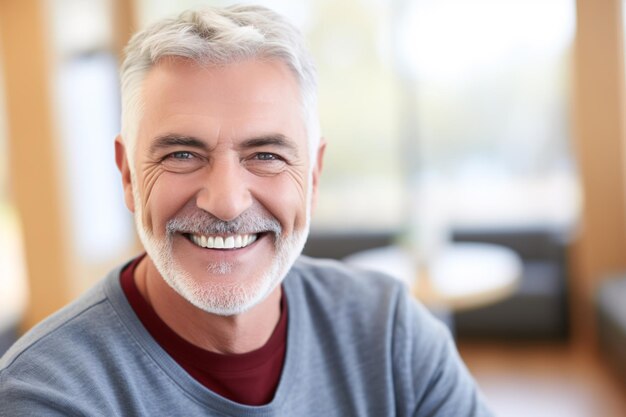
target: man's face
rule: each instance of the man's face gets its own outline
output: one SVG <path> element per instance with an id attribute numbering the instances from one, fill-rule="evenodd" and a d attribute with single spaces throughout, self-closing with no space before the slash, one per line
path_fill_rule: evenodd
<path id="1" fill-rule="evenodd" d="M 151 260 L 167 283 L 195 306 L 211 313 L 229 315 L 245 311 L 266 297 L 282 279 L 302 249 L 308 233 L 310 209 L 316 190 L 323 151 L 321 146 L 316 163 L 311 167 L 297 81 L 285 65 L 276 61 L 248 60 L 220 67 L 201 67 L 191 61 L 173 58 L 161 60 L 148 74 L 143 87 L 144 112 L 139 125 L 134 161 L 126 162 L 122 144 L 118 144 L 118 163 L 123 174 L 127 204 L 135 214 L 139 234 Z M 130 163 L 135 167 L 132 175 L 123 168 Z"/>

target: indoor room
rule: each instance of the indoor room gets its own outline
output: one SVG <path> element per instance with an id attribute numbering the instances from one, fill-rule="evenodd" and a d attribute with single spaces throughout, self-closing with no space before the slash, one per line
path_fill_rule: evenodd
<path id="1" fill-rule="evenodd" d="M 327 144 L 319 191 L 304 254 L 386 273 L 404 283 L 406 290 L 447 326 L 462 358 L 496 416 L 622 417 L 626 414 L 626 131 L 625 0 L 428 0 L 259 1 L 202 0 L 0 0 L 0 357 L 24 332 L 96 284 L 111 268 L 143 253 L 131 212 L 126 208 L 113 143 L 120 130 L 119 65 L 131 34 L 155 21 L 199 5 L 264 4 L 285 16 L 302 31 L 318 71 L 318 108 L 322 135 Z"/>

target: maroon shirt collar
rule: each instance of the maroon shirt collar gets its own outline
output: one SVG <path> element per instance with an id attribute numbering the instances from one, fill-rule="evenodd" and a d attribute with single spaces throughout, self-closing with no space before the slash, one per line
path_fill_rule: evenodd
<path id="1" fill-rule="evenodd" d="M 161 319 L 140 293 L 134 279 L 134 271 L 145 254 L 131 262 L 120 274 L 121 286 L 131 306 L 141 322 L 158 344 L 183 368 L 193 377 L 208 388 L 234 401 L 250 405 L 260 405 L 271 401 L 280 377 L 286 349 L 288 313 L 286 296 L 284 290 L 281 299 L 281 315 L 278 323 L 269 340 L 261 347 L 253 351 L 241 354 L 222 354 L 209 351 L 194 345 L 179 336 Z"/>

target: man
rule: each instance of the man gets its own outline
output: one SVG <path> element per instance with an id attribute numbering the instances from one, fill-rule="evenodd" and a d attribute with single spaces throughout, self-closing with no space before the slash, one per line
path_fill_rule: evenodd
<path id="1" fill-rule="evenodd" d="M 0 415 L 116 416 L 149 415 L 178 416 L 489 416 L 469 374 L 460 361 L 448 332 L 408 295 L 400 283 L 378 274 L 349 268 L 337 263 L 299 257 L 308 233 L 311 211 L 316 198 L 325 144 L 320 138 L 316 108 L 315 71 L 298 32 L 279 16 L 263 7 L 242 6 L 182 13 L 178 18 L 159 22 L 132 37 L 122 69 L 122 134 L 114 142 L 127 206 L 134 213 L 137 229 L 147 253 L 114 271 L 86 295 L 37 326 L 13 346 L 0 362 Z"/>

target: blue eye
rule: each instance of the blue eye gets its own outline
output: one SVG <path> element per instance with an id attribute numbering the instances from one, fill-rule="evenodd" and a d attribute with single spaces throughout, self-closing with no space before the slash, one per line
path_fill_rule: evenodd
<path id="1" fill-rule="evenodd" d="M 193 172 L 205 166 L 208 162 L 207 158 L 201 153 L 197 153 L 192 151 L 180 150 L 177 151 L 174 150 L 161 156 L 157 163 L 166 171 L 173 173 L 177 173 L 184 174 Z"/>
<path id="2" fill-rule="evenodd" d="M 280 160 L 280 158 L 276 155 L 272 153 L 270 153 L 263 152 L 255 155 L 255 158 L 259 160 L 266 161 L 271 161 Z"/>
<path id="3" fill-rule="evenodd" d="M 191 152 L 183 151 L 176 151 L 178 152 L 174 152 L 167 156 L 176 159 L 189 159 L 193 158 L 193 154 Z"/>
<path id="4" fill-rule="evenodd" d="M 285 170 L 288 164 L 286 158 L 278 154 L 270 152 L 258 152 L 252 154 L 244 160 L 244 164 L 250 172 L 260 176 L 271 176 L 279 174 Z"/>

